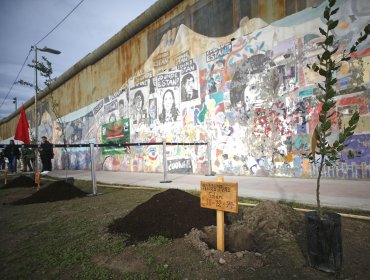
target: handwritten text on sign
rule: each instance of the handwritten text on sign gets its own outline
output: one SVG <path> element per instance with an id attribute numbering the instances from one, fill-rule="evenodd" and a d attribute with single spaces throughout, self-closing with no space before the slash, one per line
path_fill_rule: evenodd
<path id="1" fill-rule="evenodd" d="M 200 195 L 201 207 L 206 208 L 214 209 L 222 211 L 229 212 L 238 213 L 238 183 L 223 182 L 205 181 L 201 181 Z"/>

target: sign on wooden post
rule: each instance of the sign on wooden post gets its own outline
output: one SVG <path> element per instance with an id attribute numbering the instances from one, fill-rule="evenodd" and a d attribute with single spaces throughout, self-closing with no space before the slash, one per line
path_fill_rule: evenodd
<path id="1" fill-rule="evenodd" d="M 238 184 L 236 183 L 224 182 L 224 177 L 220 177 L 215 181 L 201 181 L 200 196 L 201 207 L 213 209 L 217 210 L 217 249 L 223 252 L 225 248 L 224 247 L 224 211 L 229 212 L 238 213 Z"/>

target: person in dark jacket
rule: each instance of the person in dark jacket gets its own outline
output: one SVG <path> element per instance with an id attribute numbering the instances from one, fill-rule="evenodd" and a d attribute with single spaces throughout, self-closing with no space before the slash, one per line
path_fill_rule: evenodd
<path id="1" fill-rule="evenodd" d="M 8 169 L 10 173 L 16 173 L 17 169 L 17 161 L 20 157 L 20 153 L 19 149 L 15 144 L 14 140 L 10 140 L 10 141 L 9 145 L 6 146 L 4 150 L 4 156 L 8 158 L 9 163 L 8 164 Z"/>
<path id="2" fill-rule="evenodd" d="M 54 156 L 53 149 L 53 145 L 48 141 L 46 136 L 44 136 L 40 139 L 42 139 L 42 142 L 39 149 L 39 152 L 42 164 L 42 168 L 41 172 L 46 174 L 48 172 L 52 170 L 52 165 L 51 160 Z"/>
<path id="3" fill-rule="evenodd" d="M 0 168 L 1 170 L 5 170 L 5 166 L 6 162 L 5 163 L 5 158 L 3 150 L 1 150 L 0 155 Z"/>
<path id="4" fill-rule="evenodd" d="M 23 167 L 23 172 L 27 172 L 27 166 L 29 170 L 29 171 L 33 171 L 33 168 L 35 160 L 35 153 L 33 149 L 31 148 L 26 147 L 22 147 L 21 150 L 21 156 Z"/>

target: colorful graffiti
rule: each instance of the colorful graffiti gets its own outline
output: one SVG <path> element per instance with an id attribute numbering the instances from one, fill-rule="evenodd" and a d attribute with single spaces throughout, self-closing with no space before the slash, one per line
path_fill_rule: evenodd
<path id="1" fill-rule="evenodd" d="M 290 17 L 261 29 L 206 51 L 201 56 L 191 57 L 189 50 L 173 67 L 155 75 L 150 72 L 131 78 L 120 91 L 65 117 L 64 129 L 65 135 L 61 134 L 60 123 L 51 120 L 47 101 L 40 112 L 40 133 L 47 135 L 55 143 L 62 143 L 64 138 L 70 143 L 106 143 L 108 124 L 123 125 L 129 133 L 122 142 L 143 143 L 170 142 L 211 142 L 211 158 L 212 170 L 221 174 L 304 177 L 317 176 L 317 166 L 308 160 L 313 132 L 318 122 L 319 107 L 316 98 L 319 93 L 315 85 L 321 78 L 305 66 L 309 63 L 313 63 L 321 50 L 319 45 L 322 39 L 317 27 L 323 26 L 321 19 L 316 17 L 318 11 L 304 10 L 301 19 L 310 19 L 303 23 L 290 22 Z M 342 161 L 339 165 L 325 169 L 324 176 L 346 178 L 370 178 L 370 96 L 369 85 L 370 39 L 361 45 L 352 62 L 343 63 L 337 74 L 337 110 L 334 117 L 332 136 L 336 136 L 345 125 L 354 109 L 360 111 L 361 119 L 355 135 L 347 143 L 341 157 Z M 100 161 L 98 168 L 110 170 L 161 172 L 163 157 L 161 145 L 133 147 L 122 153 L 99 151 Z M 357 1 L 345 1 L 346 10 L 338 15 L 339 25 L 334 34 L 340 42 L 339 52 L 345 49 L 370 19 L 369 7 Z M 209 161 L 204 146 L 180 146 L 167 146 L 168 165 L 172 172 L 205 173 Z M 88 152 L 70 149 L 68 160 L 72 169 L 88 169 L 90 163 Z M 60 168 L 66 155 L 62 150 L 56 154 L 55 167 Z M 160 57 L 162 61 L 169 52 L 164 49 Z M 176 44 L 176 39 L 170 47 Z"/>

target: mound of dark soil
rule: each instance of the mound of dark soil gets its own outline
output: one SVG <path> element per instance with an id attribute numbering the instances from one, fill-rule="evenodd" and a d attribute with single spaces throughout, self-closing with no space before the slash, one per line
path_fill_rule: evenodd
<path id="1" fill-rule="evenodd" d="M 129 243 L 133 243 L 146 240 L 151 236 L 162 236 L 170 238 L 181 238 L 193 228 L 200 229 L 204 227 L 216 224 L 216 211 L 200 207 L 200 198 L 183 191 L 175 189 L 169 189 L 154 196 L 146 202 L 138 206 L 125 217 L 116 219 L 113 223 L 109 225 L 108 229 L 110 233 L 125 233 L 129 235 Z"/>
<path id="2" fill-rule="evenodd" d="M 21 187 L 27 188 L 34 187 L 35 185 L 34 179 L 31 179 L 30 177 L 23 175 L 20 176 L 15 178 L 8 181 L 7 184 L 2 187 L 2 189 L 6 189 L 10 188 Z"/>
<path id="3" fill-rule="evenodd" d="M 21 205 L 37 203 L 42 203 L 73 199 L 77 197 L 83 197 L 87 195 L 87 193 L 83 191 L 71 184 L 67 182 L 63 181 L 58 181 L 53 183 L 52 183 L 36 192 L 30 196 L 16 201 L 11 204 L 17 205 Z"/>

